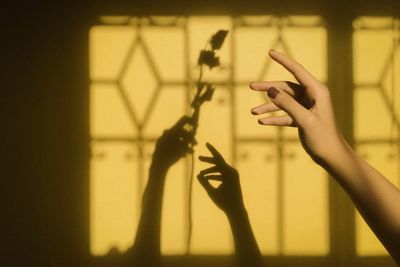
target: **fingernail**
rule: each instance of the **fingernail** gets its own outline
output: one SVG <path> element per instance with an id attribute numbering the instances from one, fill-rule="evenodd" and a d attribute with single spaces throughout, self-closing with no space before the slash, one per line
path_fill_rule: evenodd
<path id="1" fill-rule="evenodd" d="M 263 124 L 261 119 L 259 119 L 258 122 L 259 124 Z"/>
<path id="2" fill-rule="evenodd" d="M 249 85 L 250 88 L 253 89 L 253 86 L 254 82 L 250 82 Z"/>
<path id="3" fill-rule="evenodd" d="M 274 87 L 269 87 L 271 88 L 267 89 L 267 93 L 269 97 L 273 99 L 279 94 L 279 90 L 278 90 Z"/>
<path id="4" fill-rule="evenodd" d="M 256 111 L 252 110 L 251 109 L 251 114 L 256 115 L 257 115 Z"/>

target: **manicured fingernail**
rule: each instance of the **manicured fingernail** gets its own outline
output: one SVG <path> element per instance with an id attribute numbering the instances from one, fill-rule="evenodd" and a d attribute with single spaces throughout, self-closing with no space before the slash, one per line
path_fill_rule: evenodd
<path id="1" fill-rule="evenodd" d="M 262 120 L 260 118 L 258 121 L 259 124 L 263 124 Z"/>
<path id="2" fill-rule="evenodd" d="M 268 96 L 273 99 L 279 94 L 279 91 L 274 87 L 270 87 L 267 91 Z"/>
<path id="3" fill-rule="evenodd" d="M 256 115 L 257 115 L 257 112 L 253 110 L 251 110 L 251 114 Z"/>
<path id="4" fill-rule="evenodd" d="M 277 51 L 273 49 L 270 49 L 269 52 L 269 54 L 273 53 L 277 53 Z"/>

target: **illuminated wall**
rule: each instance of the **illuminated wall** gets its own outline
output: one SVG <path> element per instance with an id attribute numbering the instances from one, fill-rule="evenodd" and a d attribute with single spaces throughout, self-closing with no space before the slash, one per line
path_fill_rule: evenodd
<path id="1" fill-rule="evenodd" d="M 90 211 L 91 251 L 93 255 L 105 255 L 113 246 L 122 252 L 131 246 L 134 239 L 140 211 L 141 196 L 144 188 L 155 140 L 181 116 L 187 112 L 198 74 L 197 61 L 198 54 L 212 34 L 221 28 L 231 31 L 220 53 L 221 68 L 205 74 L 205 79 L 217 85 L 213 101 L 204 105 L 199 128 L 195 156 L 208 153 L 203 145 L 207 141 L 215 145 L 229 162 L 239 169 L 245 202 L 257 241 L 263 253 L 268 255 L 309 256 L 324 256 L 330 253 L 328 186 L 327 174 L 311 162 L 299 144 L 295 129 L 282 129 L 274 127 L 259 127 L 249 109 L 267 100 L 267 96 L 248 91 L 248 82 L 256 80 L 294 80 L 290 75 L 267 57 L 268 49 L 273 48 L 286 53 L 298 60 L 320 80 L 327 82 L 327 30 L 322 19 L 315 16 L 301 16 L 283 17 L 268 16 L 236 17 L 220 16 L 213 17 L 104 17 L 90 30 L 90 121 L 92 154 Z M 399 134 L 400 100 L 399 75 L 395 75 L 400 59 L 394 47 L 398 48 L 398 29 L 392 18 L 359 18 L 354 21 L 354 138 L 357 151 L 398 185 L 400 181 L 400 166 L 399 162 L 400 140 Z M 187 245 L 188 223 L 188 188 L 190 161 L 186 159 L 174 165 L 167 178 L 163 207 L 161 240 L 163 254 L 229 254 L 233 252 L 232 239 L 228 223 L 222 212 L 214 204 L 195 180 L 193 191 L 193 234 L 191 243 Z M 356 251 L 359 256 L 381 255 L 384 251 L 360 217 L 356 215 Z M 195 174 L 206 165 L 195 161 Z M 349 105 L 345 101 L 334 105 Z"/>
<path id="2" fill-rule="evenodd" d="M 107 253 L 114 246 L 121 251 L 126 250 L 133 241 L 140 211 L 140 202 L 154 143 L 164 129 L 168 128 L 186 111 L 193 92 L 193 86 L 198 70 L 196 64 L 199 51 L 214 32 L 220 29 L 228 29 L 230 33 L 220 53 L 222 68 L 206 74 L 205 78 L 217 86 L 214 100 L 204 106 L 197 138 L 199 144 L 195 155 L 207 153 L 203 145 L 207 141 L 215 145 L 229 161 L 239 169 L 245 201 L 260 248 L 266 254 L 305 255 L 322 255 L 329 252 L 327 189 L 327 176 L 307 158 L 299 145 L 294 129 L 261 128 L 250 114 L 250 108 L 265 101 L 267 96 L 248 91 L 248 83 L 253 80 L 282 79 L 293 80 L 286 72 L 267 58 L 267 50 L 272 47 L 285 52 L 302 61 L 321 80 L 326 80 L 326 36 L 323 24 L 318 17 L 267 17 L 244 17 L 132 18 L 128 17 L 102 18 L 102 24 L 91 29 L 90 36 L 91 112 L 92 159 L 91 168 L 91 252 L 96 255 Z M 193 237 L 189 248 L 186 242 L 188 222 L 188 161 L 183 161 L 174 166 L 167 179 L 162 221 L 162 251 L 166 254 L 181 254 L 189 251 L 193 254 L 227 254 L 233 251 L 231 233 L 226 219 L 221 211 L 217 209 L 196 181 L 193 190 Z M 205 166 L 195 162 L 195 174 Z"/>

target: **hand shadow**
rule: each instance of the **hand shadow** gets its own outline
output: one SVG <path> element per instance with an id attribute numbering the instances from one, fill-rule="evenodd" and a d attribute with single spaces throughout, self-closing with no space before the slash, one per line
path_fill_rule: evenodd
<path id="1" fill-rule="evenodd" d="M 204 188 L 214 203 L 228 216 L 232 216 L 238 213 L 244 209 L 244 205 L 239 179 L 239 175 L 236 169 L 235 169 L 226 163 L 222 156 L 211 144 L 207 143 L 206 145 L 213 157 L 203 156 L 199 156 L 199 160 L 215 165 L 211 167 L 203 170 L 198 175 L 198 179 L 200 183 Z M 217 181 L 221 183 L 216 187 L 211 185 L 210 181 Z"/>
<path id="2" fill-rule="evenodd" d="M 195 134 L 193 130 L 194 128 L 194 119 L 188 116 L 183 116 L 178 120 L 174 126 L 169 129 L 164 131 L 162 135 L 158 140 L 156 144 L 155 150 L 153 154 L 152 160 L 153 166 L 155 162 L 159 168 L 167 169 L 177 162 L 180 159 L 184 157 L 188 154 L 193 154 L 193 147 L 196 143 L 194 136 Z"/>
<path id="3" fill-rule="evenodd" d="M 264 266 L 263 259 L 260 251 L 256 242 L 244 204 L 239 179 L 239 174 L 236 169 L 227 164 L 221 155 L 211 144 L 207 143 L 206 145 L 213 157 L 205 156 L 200 156 L 199 160 L 215 165 L 201 171 L 198 175 L 198 179 L 200 183 L 204 188 L 212 200 L 226 215 L 229 221 L 234 239 L 235 250 L 238 263 L 242 267 L 260 267 Z M 209 181 L 217 181 L 221 183 L 218 186 L 214 187 Z"/>
<path id="4" fill-rule="evenodd" d="M 173 165 L 180 159 L 193 152 L 193 147 L 196 143 L 194 137 L 194 123 L 193 118 L 187 116 L 183 116 L 169 129 L 164 131 L 161 137 L 157 140 L 149 172 L 149 178 L 144 191 L 142 199 L 142 208 L 135 239 L 133 246 L 124 254 L 123 266 L 155 267 L 160 266 L 162 261 L 160 247 L 161 212 L 165 180 L 169 168 Z"/>
<path id="5" fill-rule="evenodd" d="M 149 173 L 149 178 L 142 199 L 142 209 L 135 240 L 133 245 L 125 254 L 127 260 L 125 266 L 160 266 L 161 262 L 160 241 L 160 228 L 163 192 L 167 170 L 180 159 L 184 157 L 188 154 L 193 154 L 193 147 L 196 145 L 195 136 L 197 129 L 201 106 L 206 102 L 211 100 L 213 95 L 214 89 L 210 84 L 200 83 L 197 88 L 197 92 L 191 104 L 191 116 L 183 116 L 169 129 L 164 131 L 161 137 L 157 140 Z"/>
<path id="6" fill-rule="evenodd" d="M 169 129 L 165 130 L 156 143 L 149 172 L 149 178 L 144 191 L 142 199 L 142 208 L 134 243 L 130 249 L 123 255 L 122 266 L 142 266 L 155 267 L 161 265 L 160 238 L 160 229 L 163 193 L 166 175 L 170 167 L 188 154 L 193 154 L 193 148 L 196 144 L 195 137 L 198 125 L 198 121 L 200 116 L 200 109 L 203 103 L 211 100 L 214 90 L 210 84 L 198 84 L 197 92 L 191 104 L 192 116 L 183 116 Z"/>

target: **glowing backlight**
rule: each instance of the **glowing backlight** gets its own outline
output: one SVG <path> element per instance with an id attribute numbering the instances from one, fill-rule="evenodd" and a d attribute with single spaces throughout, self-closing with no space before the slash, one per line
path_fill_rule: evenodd
<path id="1" fill-rule="evenodd" d="M 218 149 L 228 162 L 239 169 L 244 200 L 257 241 L 264 255 L 326 255 L 329 251 L 329 224 L 326 174 L 313 165 L 301 149 L 294 129 L 281 130 L 273 127 L 260 127 L 250 113 L 250 108 L 266 101 L 266 95 L 253 93 L 247 88 L 249 81 L 272 79 L 294 80 L 283 68 L 267 59 L 267 49 L 275 48 L 297 58 L 322 81 L 326 81 L 326 31 L 320 17 L 277 17 L 273 16 L 239 17 L 218 16 L 214 17 L 104 17 L 101 24 L 90 30 L 90 128 L 92 141 L 90 217 L 91 241 L 90 246 L 92 255 L 105 255 L 114 247 L 123 254 L 133 243 L 140 214 L 142 193 L 147 181 L 148 170 L 155 142 L 161 134 L 187 112 L 199 72 L 197 65 L 198 54 L 213 33 L 220 29 L 229 30 L 229 34 L 219 54 L 221 67 L 204 73 L 204 79 L 215 84 L 216 89 L 212 102 L 205 104 L 200 117 L 194 167 L 195 175 L 207 165 L 196 160 L 199 155 L 209 155 L 204 142 L 210 142 Z M 192 201 L 193 223 L 191 243 L 187 244 L 190 158 L 180 160 L 168 173 L 164 195 L 161 228 L 161 251 L 166 255 L 198 254 L 217 255 L 233 253 L 233 242 L 228 222 L 223 212 L 216 207 L 194 177 Z"/>

